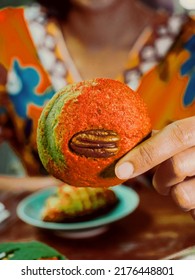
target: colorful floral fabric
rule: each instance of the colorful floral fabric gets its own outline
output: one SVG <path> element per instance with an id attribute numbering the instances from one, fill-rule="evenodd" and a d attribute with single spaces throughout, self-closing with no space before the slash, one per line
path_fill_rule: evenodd
<path id="1" fill-rule="evenodd" d="M 189 18 L 182 27 L 172 46 L 162 61 L 152 69 L 145 75 L 143 76 L 140 84 L 138 90 L 145 100 L 148 106 L 152 120 L 154 129 L 160 129 L 166 125 L 176 120 L 188 117 L 193 116 L 195 111 L 195 93 L 194 89 L 195 81 L 195 59 L 194 55 L 195 51 L 195 21 L 193 18 Z"/>

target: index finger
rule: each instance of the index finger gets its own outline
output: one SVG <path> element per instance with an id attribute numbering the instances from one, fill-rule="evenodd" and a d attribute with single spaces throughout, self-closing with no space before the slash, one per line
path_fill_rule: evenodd
<path id="1" fill-rule="evenodd" d="M 129 152 L 116 164 L 115 171 L 116 175 L 119 179 L 124 180 L 132 178 L 144 173 L 149 170 L 178 153 L 190 147 L 195 145 L 195 117 L 192 117 L 174 122 L 164 128 L 156 134 L 147 140 L 143 142 L 137 146 Z"/>

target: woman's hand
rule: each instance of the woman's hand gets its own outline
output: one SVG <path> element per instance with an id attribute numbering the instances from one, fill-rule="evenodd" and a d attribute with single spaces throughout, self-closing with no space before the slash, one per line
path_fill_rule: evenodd
<path id="1" fill-rule="evenodd" d="M 195 117 L 191 117 L 189 118 L 177 121 L 170 124 L 150 138 L 137 146 L 122 158 L 116 165 L 115 172 L 118 178 L 125 180 L 135 177 L 157 166 L 153 179 L 153 184 L 156 190 L 161 194 L 166 195 L 170 193 L 176 202 L 183 210 L 187 211 L 191 210 L 192 215 L 195 219 Z"/>
<path id="2" fill-rule="evenodd" d="M 36 191 L 40 189 L 55 186 L 60 186 L 64 184 L 63 182 L 51 176 L 35 177 L 19 177 L 5 176 L 1 175 L 0 178 L 0 191 L 2 190 L 18 192 L 23 191 L 27 191 L 31 192 Z"/>

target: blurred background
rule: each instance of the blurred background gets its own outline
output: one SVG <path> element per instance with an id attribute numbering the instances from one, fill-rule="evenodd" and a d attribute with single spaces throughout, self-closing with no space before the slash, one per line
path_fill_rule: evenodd
<path id="1" fill-rule="evenodd" d="M 15 6 L 20 5 L 27 4 L 32 2 L 32 0 L 1 0 L 0 3 L 0 7 L 11 6 Z"/>
<path id="2" fill-rule="evenodd" d="M 30 3 L 33 1 L 31 0 L 1 0 L 0 3 L 0 7 L 3 8 L 1 7 L 12 6 L 16 6 Z"/>
<path id="3" fill-rule="evenodd" d="M 140 0 L 151 5 L 155 8 L 160 8 L 158 7 L 164 8 L 168 10 L 173 11 L 177 13 L 180 13 L 191 10 L 195 11 L 195 0 Z M 2 8 L 8 6 L 19 6 L 25 4 L 25 5 L 31 3 L 35 1 L 36 0 L 0 0 L 0 8 Z"/>
<path id="4" fill-rule="evenodd" d="M 169 10 L 173 10 L 177 12 L 181 12 L 184 10 L 180 4 L 179 2 L 184 3 L 184 7 L 186 5 L 194 5 L 195 7 L 195 0 L 158 0 L 142 0 L 144 1 L 151 5 L 152 5 L 156 8 L 158 8 L 160 6 L 165 8 Z M 16 6 L 26 4 L 33 2 L 33 0 L 1 0 L 0 3 L 0 8 L 7 6 Z"/>

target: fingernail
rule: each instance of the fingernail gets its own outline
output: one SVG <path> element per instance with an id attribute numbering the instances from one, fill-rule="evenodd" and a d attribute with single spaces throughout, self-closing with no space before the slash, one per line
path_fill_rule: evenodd
<path id="1" fill-rule="evenodd" d="M 117 166 L 116 171 L 116 175 L 119 179 L 123 180 L 125 179 L 129 179 L 132 175 L 134 171 L 134 167 L 133 166 L 130 162 L 125 162 L 121 164 L 122 165 Z"/>
<path id="2" fill-rule="evenodd" d="M 158 184 L 157 183 L 155 175 L 154 175 L 152 180 L 152 184 L 154 188 L 159 194 L 164 195 L 165 195 L 165 196 L 169 194 L 170 190 L 170 188 L 163 186 L 162 186 Z"/>

